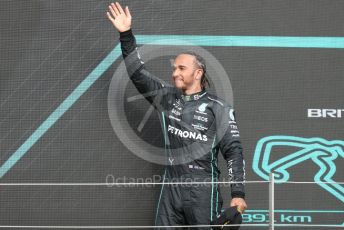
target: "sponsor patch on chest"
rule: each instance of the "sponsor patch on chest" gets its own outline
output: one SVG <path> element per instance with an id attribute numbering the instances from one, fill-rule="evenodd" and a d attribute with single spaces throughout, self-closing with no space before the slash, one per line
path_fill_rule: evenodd
<path id="1" fill-rule="evenodd" d="M 206 135 L 201 135 L 203 134 L 194 131 L 182 130 L 177 128 L 170 125 L 168 127 L 168 132 L 172 134 L 180 137 L 180 138 L 196 140 L 205 141 L 205 143 L 208 139 Z"/>
<path id="2" fill-rule="evenodd" d="M 194 115 L 194 119 L 198 120 L 199 121 L 208 122 L 208 117 L 203 116 L 199 115 Z"/>

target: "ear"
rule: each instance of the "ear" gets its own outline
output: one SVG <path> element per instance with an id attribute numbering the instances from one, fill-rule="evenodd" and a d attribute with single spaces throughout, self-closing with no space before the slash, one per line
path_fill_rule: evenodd
<path id="1" fill-rule="evenodd" d="M 202 70 L 198 69 L 196 71 L 196 75 L 195 79 L 198 80 L 200 80 L 202 76 L 203 72 Z"/>

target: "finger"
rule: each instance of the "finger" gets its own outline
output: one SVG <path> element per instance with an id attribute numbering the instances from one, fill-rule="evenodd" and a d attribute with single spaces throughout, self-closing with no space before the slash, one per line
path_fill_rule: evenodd
<path id="1" fill-rule="evenodd" d="M 131 18 L 131 14 L 129 9 L 127 5 L 125 8 L 125 13 L 127 17 Z"/>
<path id="2" fill-rule="evenodd" d="M 244 210 L 242 210 L 244 209 L 239 206 L 237 206 L 237 211 L 241 213 L 243 213 Z"/>
<path id="3" fill-rule="evenodd" d="M 118 9 L 121 14 L 124 14 L 124 12 L 121 6 L 117 1 L 116 4 L 116 5 Z"/>
<path id="4" fill-rule="evenodd" d="M 116 14 L 117 17 L 120 13 L 117 8 L 115 4 L 113 3 L 111 3 L 111 5 L 113 9 Z"/>
<path id="5" fill-rule="evenodd" d="M 110 4 L 109 9 L 113 17 L 116 18 L 117 16 L 114 10 Z"/>
<path id="6" fill-rule="evenodd" d="M 107 13 L 107 16 L 112 23 L 116 22 L 115 21 L 115 20 L 108 11 Z"/>

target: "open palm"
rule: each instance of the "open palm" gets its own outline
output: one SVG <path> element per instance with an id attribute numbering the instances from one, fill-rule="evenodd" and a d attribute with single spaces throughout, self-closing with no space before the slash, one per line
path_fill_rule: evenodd
<path id="1" fill-rule="evenodd" d="M 125 10 L 124 10 L 118 2 L 114 3 L 111 3 L 109 6 L 109 11 L 107 12 L 107 16 L 114 26 L 119 32 L 123 32 L 129 30 L 131 27 L 131 22 L 132 18 L 128 7 L 126 5 Z"/>

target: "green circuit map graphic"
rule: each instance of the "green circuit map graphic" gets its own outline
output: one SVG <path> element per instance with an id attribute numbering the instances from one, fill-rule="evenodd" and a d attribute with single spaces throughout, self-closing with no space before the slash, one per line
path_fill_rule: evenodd
<path id="1" fill-rule="evenodd" d="M 256 147 L 252 166 L 255 173 L 264 179 L 269 181 L 269 174 L 274 173 L 277 184 L 278 183 L 288 182 L 292 168 L 292 167 L 305 161 L 310 160 L 319 167 L 319 171 L 314 176 L 314 182 L 315 182 L 324 189 L 342 202 L 344 202 L 344 187 L 336 182 L 332 179 L 336 172 L 336 164 L 333 162 L 338 158 L 344 158 L 344 141 L 338 140 L 329 141 L 322 138 L 306 138 L 290 136 L 269 136 L 259 140 Z M 275 161 L 271 161 L 274 147 L 284 147 L 296 147 L 301 149 L 293 153 L 284 156 Z"/>

